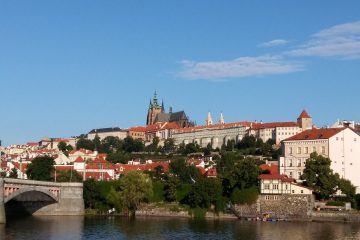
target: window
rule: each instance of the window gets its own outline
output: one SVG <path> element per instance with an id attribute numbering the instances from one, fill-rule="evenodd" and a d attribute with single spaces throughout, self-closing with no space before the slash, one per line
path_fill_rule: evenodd
<path id="1" fill-rule="evenodd" d="M 301 147 L 298 147 L 297 149 L 297 153 L 300 154 L 301 154 Z"/>
<path id="2" fill-rule="evenodd" d="M 308 154 L 308 147 L 305 147 L 304 152 L 306 154 Z"/>
<path id="3" fill-rule="evenodd" d="M 289 147 L 289 154 L 292 154 L 292 147 Z"/>
<path id="4" fill-rule="evenodd" d="M 273 187 L 273 189 L 278 190 L 278 184 L 274 184 Z"/>
<path id="5" fill-rule="evenodd" d="M 274 200 L 278 200 L 278 196 L 274 196 Z"/>
<path id="6" fill-rule="evenodd" d="M 264 184 L 264 189 L 269 190 L 270 189 L 270 185 L 268 184 Z"/>
<path id="7" fill-rule="evenodd" d="M 293 175 L 293 172 L 289 172 L 290 177 L 294 176 Z"/>
<path id="8" fill-rule="evenodd" d="M 325 146 L 322 146 L 321 149 L 321 153 L 324 154 L 325 154 Z"/>
<path id="9" fill-rule="evenodd" d="M 292 167 L 293 163 L 292 164 L 292 159 L 290 159 L 289 163 L 289 167 Z"/>
<path id="10" fill-rule="evenodd" d="M 298 159 L 298 167 L 301 167 L 301 159 Z"/>
<path id="11" fill-rule="evenodd" d="M 358 141 L 357 140 L 357 138 L 354 138 L 354 142 Z"/>
<path id="12" fill-rule="evenodd" d="M 293 195 L 295 192 L 293 189 L 292 191 Z"/>
<path id="13" fill-rule="evenodd" d="M 316 152 L 316 148 L 315 145 L 312 149 L 312 152 Z"/>
<path id="14" fill-rule="evenodd" d="M 265 200 L 270 200 L 270 196 L 266 195 L 265 198 Z"/>
<path id="15" fill-rule="evenodd" d="M 302 172 L 298 172 L 298 177 L 300 180 L 302 173 Z"/>
<path id="16" fill-rule="evenodd" d="M 303 193 L 303 190 L 301 190 L 301 193 Z"/>

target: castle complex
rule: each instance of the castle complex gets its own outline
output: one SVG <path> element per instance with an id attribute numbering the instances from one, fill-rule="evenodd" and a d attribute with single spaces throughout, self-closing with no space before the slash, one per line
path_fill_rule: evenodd
<path id="1" fill-rule="evenodd" d="M 171 106 L 168 113 L 165 112 L 163 100 L 161 104 L 159 106 L 156 90 L 154 94 L 152 101 L 150 98 L 150 102 L 148 110 L 146 125 L 148 126 L 157 123 L 173 122 L 175 123 L 181 128 L 194 126 L 194 123 L 189 121 L 188 117 L 187 116 L 184 111 L 172 112 Z"/>

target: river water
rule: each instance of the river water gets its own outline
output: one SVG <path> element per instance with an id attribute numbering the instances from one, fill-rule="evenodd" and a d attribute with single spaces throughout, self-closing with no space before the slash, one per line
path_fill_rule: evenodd
<path id="1" fill-rule="evenodd" d="M 305 222 L 251 222 L 235 220 L 194 220 L 183 218 L 143 217 L 138 217 L 134 220 L 124 217 L 38 217 L 31 216 L 9 220 L 6 225 L 0 225 L 0 239 L 37 239 L 41 240 L 60 239 L 72 240 L 81 239 L 160 239 L 243 239 L 247 240 L 258 239 L 288 239 L 295 240 L 318 239 L 322 240 L 343 239 L 360 239 L 360 223 L 327 223 Z"/>

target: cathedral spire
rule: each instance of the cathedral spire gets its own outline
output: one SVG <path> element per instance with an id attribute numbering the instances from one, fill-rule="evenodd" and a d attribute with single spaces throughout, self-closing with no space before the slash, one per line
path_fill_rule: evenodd
<path id="1" fill-rule="evenodd" d="M 210 112 L 208 112 L 208 114 L 207 118 L 205 122 L 205 125 L 208 126 L 213 124 L 212 117 Z"/>
<path id="2" fill-rule="evenodd" d="M 162 100 L 161 108 L 162 112 L 165 112 L 164 105 L 164 101 Z"/>
<path id="3" fill-rule="evenodd" d="M 150 98 L 149 109 L 152 107 L 152 102 Z"/>
<path id="4" fill-rule="evenodd" d="M 153 104 L 156 108 L 158 105 L 158 101 L 157 94 L 156 90 L 155 90 L 153 98 Z"/>
<path id="5" fill-rule="evenodd" d="M 220 114 L 220 117 L 219 124 L 224 124 L 225 123 L 222 111 Z"/>

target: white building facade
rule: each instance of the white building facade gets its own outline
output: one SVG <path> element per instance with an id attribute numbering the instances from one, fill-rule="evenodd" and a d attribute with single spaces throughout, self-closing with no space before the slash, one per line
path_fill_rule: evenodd
<path id="1" fill-rule="evenodd" d="M 306 160 L 310 158 L 310 153 L 315 152 L 329 158 L 331 161 L 331 167 L 334 172 L 339 174 L 343 178 L 350 180 L 353 185 L 357 187 L 357 193 L 360 192 L 360 140 L 360 136 L 352 129 L 347 127 L 345 128 L 328 128 L 307 130 L 283 141 L 282 144 L 283 156 L 280 157 L 279 166 L 280 174 L 285 174 L 297 180 L 299 180 L 305 168 Z"/>

